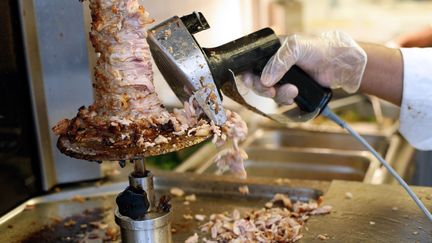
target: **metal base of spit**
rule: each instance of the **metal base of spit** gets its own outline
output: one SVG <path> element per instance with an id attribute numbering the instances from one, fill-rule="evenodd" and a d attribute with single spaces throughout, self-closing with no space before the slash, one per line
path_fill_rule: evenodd
<path id="1" fill-rule="evenodd" d="M 129 243 L 156 243 L 163 242 L 170 243 L 172 242 L 171 231 L 171 212 L 157 213 L 151 213 L 147 214 L 145 219 L 141 220 L 132 220 L 131 218 L 124 216 L 119 213 L 117 208 L 115 212 L 115 221 L 119 226 L 121 230 L 121 238 L 122 242 Z"/>
<path id="2" fill-rule="evenodd" d="M 153 180 L 153 176 L 152 173 L 144 169 L 140 171 L 144 173 L 136 173 L 136 170 L 129 175 L 129 186 L 135 188 L 144 190 L 146 194 L 149 205 L 147 212 L 144 217 L 137 219 L 133 219 L 120 213 L 118 206 L 115 211 L 115 221 L 121 230 L 121 236 L 122 242 L 129 243 L 157 243 L 161 242 L 172 243 L 171 230 L 171 210 L 164 212 L 158 212 L 156 209 Z"/>

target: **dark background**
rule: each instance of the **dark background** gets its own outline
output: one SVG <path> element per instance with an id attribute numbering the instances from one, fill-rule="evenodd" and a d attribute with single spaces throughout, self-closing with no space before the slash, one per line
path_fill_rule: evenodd
<path id="1" fill-rule="evenodd" d="M 41 188 L 40 176 L 34 125 L 32 111 L 29 84 L 26 71 L 22 37 L 20 26 L 17 0 L 2 0 L 0 3 L 0 195 L 0 216 L 20 203 L 41 192 Z"/>

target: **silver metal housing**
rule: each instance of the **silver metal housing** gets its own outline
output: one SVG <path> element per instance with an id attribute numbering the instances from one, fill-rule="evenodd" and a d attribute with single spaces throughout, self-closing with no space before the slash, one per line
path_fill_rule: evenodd
<path id="1" fill-rule="evenodd" d="M 208 117 L 217 125 L 221 125 L 225 123 L 226 117 L 221 98 L 217 89 L 205 56 L 192 35 L 178 16 L 174 16 L 149 30 L 147 38 L 153 58 L 161 72 L 173 91 L 182 102 L 187 101 L 194 94 L 198 103 Z"/>

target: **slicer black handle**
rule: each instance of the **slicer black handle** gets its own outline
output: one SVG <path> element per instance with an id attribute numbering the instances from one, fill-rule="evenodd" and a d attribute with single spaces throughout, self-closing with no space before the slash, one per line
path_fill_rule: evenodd
<path id="1" fill-rule="evenodd" d="M 231 71 L 236 75 L 237 75 L 245 71 L 254 69 L 257 67 L 263 68 L 271 56 L 274 55 L 280 46 L 279 40 L 272 29 L 268 28 L 265 28 L 220 46 L 213 48 L 202 48 L 208 58 L 208 62 L 214 79 L 218 87 L 222 87 L 224 82 L 232 80 L 232 75 Z"/>
<path id="2" fill-rule="evenodd" d="M 217 86 L 221 89 L 225 82 L 232 82 L 232 74 L 229 69 L 236 75 L 247 70 L 253 70 L 257 75 L 261 75 L 262 70 L 268 61 L 277 51 L 281 45 L 279 39 L 275 34 L 271 28 L 266 28 L 215 48 L 202 48 L 207 56 L 210 68 Z M 315 112 L 317 109 L 322 110 L 330 100 L 332 95 L 331 90 L 320 85 L 301 69 L 297 66 L 293 66 L 276 85 L 290 83 L 296 86 L 299 90 L 299 94 L 294 100 L 300 109 L 307 112 Z"/>
<path id="3" fill-rule="evenodd" d="M 294 100 L 300 109 L 307 112 L 313 112 L 317 109 L 321 109 L 325 107 L 332 97 L 332 93 L 330 89 L 323 87 L 319 84 L 300 68 L 298 66 L 294 65 L 282 78 L 277 84 L 278 86 L 289 83 L 295 85 L 299 92 L 298 96 Z"/>

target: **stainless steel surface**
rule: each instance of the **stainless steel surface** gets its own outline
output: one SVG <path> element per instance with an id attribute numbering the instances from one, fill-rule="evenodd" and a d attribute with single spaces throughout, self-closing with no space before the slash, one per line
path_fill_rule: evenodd
<path id="1" fill-rule="evenodd" d="M 135 188 L 140 188 L 144 190 L 146 192 L 148 201 L 149 201 L 149 207 L 148 211 L 151 211 L 155 209 L 156 205 L 155 194 L 154 190 L 153 175 L 149 170 L 144 177 L 136 177 L 131 174 L 129 176 L 129 185 Z"/>
<path id="2" fill-rule="evenodd" d="M 62 155 L 55 147 L 57 138 L 51 133 L 51 128 L 58 120 L 76 115 L 76 107 L 91 103 L 92 95 L 86 45 L 86 34 L 83 21 L 82 6 L 79 1 L 60 0 L 56 1 L 44 0 L 19 0 L 23 32 L 29 79 L 31 83 L 31 93 L 37 132 L 39 150 L 43 180 L 43 186 L 46 190 L 59 183 L 65 183 L 98 178 L 102 175 L 98 164 L 79 161 Z"/>
<path id="3" fill-rule="evenodd" d="M 116 208 L 115 215 L 115 222 L 120 226 L 121 234 L 121 238 L 122 242 L 127 243 L 172 243 L 171 230 L 171 212 L 157 213 L 151 213 L 147 214 L 146 219 L 142 220 L 133 220 L 128 217 L 122 216 Z"/>
<path id="4" fill-rule="evenodd" d="M 200 106 L 208 117 L 218 125 L 224 124 L 226 120 L 226 116 L 222 104 L 222 100 L 217 89 L 205 56 L 192 35 L 183 23 L 179 17 L 175 16 L 157 25 L 148 31 L 147 41 L 148 41 L 152 55 L 158 67 L 171 88 L 180 100 L 184 102 L 189 100 L 192 94 Z"/>
<path id="5" fill-rule="evenodd" d="M 432 242 L 432 223 L 426 218 L 400 186 L 396 185 L 372 185 L 363 183 L 342 181 L 335 181 L 331 185 L 328 191 L 324 196 L 325 202 L 333 206 L 334 212 L 327 216 L 311 218 L 307 224 L 309 232 L 317 232 L 313 234 L 306 233 L 301 242 L 318 242 L 317 235 L 325 233 L 331 238 L 324 242 L 395 242 L 399 243 L 412 242 Z M 432 200 L 428 199 L 432 193 L 432 188 L 413 187 L 414 191 L 421 197 L 428 208 L 432 210 Z M 352 198 L 347 200 L 346 196 L 347 191 L 352 194 Z"/>
<path id="6" fill-rule="evenodd" d="M 323 149 L 297 149 L 277 148 L 271 149 L 256 147 L 248 147 L 246 150 L 248 157 L 244 164 L 248 176 L 255 176 L 275 178 L 292 178 L 299 179 L 322 180 L 330 181 L 336 179 L 358 181 L 370 181 L 372 174 L 370 172 L 378 166 L 377 161 L 366 152 L 354 151 L 335 151 Z M 208 168 L 201 168 L 197 172 L 210 173 L 219 173 L 215 164 L 211 164 Z"/>
<path id="7" fill-rule="evenodd" d="M 293 180 L 289 184 L 277 185 L 274 179 L 252 178 L 245 180 L 237 180 L 227 177 L 215 177 L 206 175 L 178 174 L 169 173 L 157 176 L 155 182 L 156 190 L 160 193 L 167 193 L 171 186 L 178 186 L 184 189 L 187 194 L 195 193 L 198 200 L 188 205 L 183 204 L 184 198 L 176 198 L 172 199 L 173 207 L 173 220 L 172 227 L 177 231 L 171 235 L 173 242 L 182 242 L 197 231 L 201 238 L 209 235 L 202 235 L 198 228 L 202 223 L 191 220 L 185 220 L 182 214 L 204 214 L 208 216 L 213 213 L 229 212 L 235 208 L 239 209 L 241 213 L 262 207 L 267 200 L 276 192 L 287 193 L 295 199 L 307 200 L 316 198 L 320 195 L 320 191 L 324 192 L 324 203 L 333 206 L 333 211 L 330 215 L 311 217 L 306 224 L 308 230 L 303 231 L 304 237 L 300 242 L 324 242 L 318 238 L 318 234 L 328 234 L 330 238 L 325 242 L 432 242 L 431 230 L 432 226 L 403 192 L 400 187 L 391 185 L 370 185 L 363 183 L 340 181 L 329 183 L 315 181 Z M 62 192 L 33 199 L 27 202 L 35 205 L 35 209 L 24 211 L 25 204 L 0 219 L 0 236 L 3 242 L 15 242 L 25 238 L 45 225 L 53 222 L 49 217 L 57 216 L 64 217 L 81 213 L 86 209 L 114 206 L 114 196 L 128 184 L 124 182 L 114 184 Z M 425 188 L 413 187 L 417 194 L 423 198 L 428 208 L 432 208 L 432 200 L 427 199 L 432 193 L 432 188 Z M 103 220 L 111 227 L 116 227 L 111 208 Z M 241 196 L 237 188 L 244 184 L 248 184 L 252 195 Z M 82 203 L 69 200 L 72 196 L 77 194 L 90 198 Z M 346 192 L 352 192 L 353 198 L 349 200 L 345 197 Z M 307 189 L 315 188 L 320 190 Z"/>
<path id="8" fill-rule="evenodd" d="M 353 137 L 346 133 L 328 131 L 316 132 L 300 130 L 276 129 L 261 129 L 256 132 L 256 139 L 248 146 L 255 147 L 262 147 L 271 149 L 274 148 L 286 148 L 290 147 L 301 148 L 313 148 L 328 149 L 341 150 L 364 151 L 365 149 L 361 144 L 356 141 Z M 380 154 L 385 155 L 389 141 L 385 136 L 375 135 L 365 135 L 364 137 Z"/>
<path id="9" fill-rule="evenodd" d="M 171 187 L 179 187 L 186 191 L 186 195 L 195 194 L 197 198 L 197 202 L 192 202 L 188 205 L 184 205 L 184 198 L 172 198 L 172 222 L 171 227 L 177 231 L 171 235 L 173 242 L 182 242 L 195 232 L 199 233 L 198 226 L 202 223 L 192 220 L 183 219 L 183 214 L 204 214 L 208 216 L 213 213 L 219 213 L 237 208 L 242 212 L 260 208 L 277 193 L 286 193 L 294 200 L 307 201 L 311 199 L 316 199 L 328 188 L 329 182 L 324 182 L 301 180 L 293 180 L 289 183 L 277 184 L 274 179 L 252 178 L 241 180 L 229 177 L 218 177 L 206 175 L 198 175 L 187 173 L 160 173 L 155 176 L 155 189 L 158 195 L 168 194 Z M 73 215 L 80 214 L 87 209 L 106 208 L 103 220 L 108 226 L 118 228 L 114 221 L 115 196 L 127 186 L 128 182 L 122 182 L 95 187 L 66 191 L 32 199 L 28 201 L 0 219 L 0 238 L 5 242 L 15 242 L 26 238 L 42 228 L 47 224 L 55 224 L 52 218 L 57 217 L 66 218 Z M 238 191 L 238 187 L 247 184 L 251 193 L 246 197 Z M 83 202 L 71 200 L 76 194 L 88 198 Z M 35 210 L 24 210 L 27 204 L 35 204 Z M 58 232 L 51 232 L 51 235 L 57 235 Z"/>
<path id="10" fill-rule="evenodd" d="M 378 124 L 382 124 L 384 122 L 384 118 L 379 98 L 378 98 L 374 96 L 369 96 L 369 98 L 371 102 L 374 113 L 374 115 L 376 119 Z"/>

